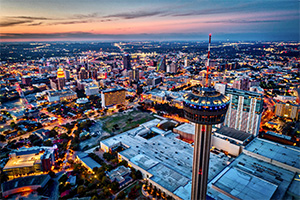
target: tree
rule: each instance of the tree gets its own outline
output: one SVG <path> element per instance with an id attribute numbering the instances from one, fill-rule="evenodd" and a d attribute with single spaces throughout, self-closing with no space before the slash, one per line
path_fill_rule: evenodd
<path id="1" fill-rule="evenodd" d="M 98 200 L 98 198 L 95 194 L 90 200 Z"/>
<path id="2" fill-rule="evenodd" d="M 56 175 L 53 171 L 49 171 L 48 174 L 48 176 L 49 174 L 51 178 L 55 178 L 56 176 Z"/>
<path id="3" fill-rule="evenodd" d="M 57 181 L 62 182 L 63 182 L 63 183 L 67 181 L 68 180 L 68 176 L 65 174 Z"/>
<path id="4" fill-rule="evenodd" d="M 7 179 L 9 179 L 7 174 L 3 172 L 0 174 L 0 182 L 1 184 L 7 181 L 9 180 Z"/>
<path id="5" fill-rule="evenodd" d="M 77 194 L 82 195 L 86 190 L 84 186 L 83 185 L 79 185 L 81 186 L 78 186 L 77 190 Z"/>
<path id="6" fill-rule="evenodd" d="M 43 145 L 46 146 L 53 146 L 53 144 L 51 140 L 47 140 L 43 142 Z"/>
<path id="7" fill-rule="evenodd" d="M 6 140 L 5 136 L 1 134 L 0 135 L 0 140 L 1 142 L 5 142 Z"/>
<path id="8" fill-rule="evenodd" d="M 142 174 L 138 169 L 135 174 L 137 179 L 142 179 L 143 178 Z"/>
<path id="9" fill-rule="evenodd" d="M 17 126 L 15 122 L 11 122 L 10 125 L 10 127 L 14 129 L 16 126 Z"/>
<path id="10" fill-rule="evenodd" d="M 116 199 L 120 199 L 121 200 L 126 198 L 126 195 L 124 191 L 121 191 L 116 198 Z"/>
<path id="11" fill-rule="evenodd" d="M 114 191 L 114 192 L 118 191 L 119 187 L 120 186 L 118 182 L 114 181 L 115 182 L 112 182 L 110 186 L 112 188 L 110 189 Z"/>
<path id="12" fill-rule="evenodd" d="M 126 160 L 122 160 L 122 161 L 118 163 L 118 166 L 124 165 L 122 166 L 128 167 L 128 162 Z"/>

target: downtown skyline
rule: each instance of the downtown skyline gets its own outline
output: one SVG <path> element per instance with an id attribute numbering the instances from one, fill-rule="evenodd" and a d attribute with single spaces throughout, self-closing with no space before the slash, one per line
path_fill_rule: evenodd
<path id="1" fill-rule="evenodd" d="M 160 1 L 148 1 L 144 2 L 134 1 L 87 1 L 83 2 L 77 1 L 0 1 L 0 9 L 1 13 L 0 24 L 1 29 L 0 34 L 0 42 L 19 41 L 75 41 L 98 40 L 205 40 L 208 33 L 213 33 L 215 40 L 244 41 L 276 41 L 280 40 L 287 41 L 295 41 L 299 40 L 299 2 L 294 0 L 284 1 L 256 1 L 252 0 L 240 2 L 236 0 L 226 1 L 170 1 L 166 0 Z"/>

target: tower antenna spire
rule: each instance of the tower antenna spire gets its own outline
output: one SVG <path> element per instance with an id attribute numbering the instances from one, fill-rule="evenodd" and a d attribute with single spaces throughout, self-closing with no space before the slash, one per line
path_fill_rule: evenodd
<path id="1" fill-rule="evenodd" d="M 211 34 L 210 32 L 209 37 L 208 51 L 207 62 L 207 69 L 205 87 L 208 87 L 208 81 L 209 67 L 210 56 L 210 52 L 211 38 Z"/>

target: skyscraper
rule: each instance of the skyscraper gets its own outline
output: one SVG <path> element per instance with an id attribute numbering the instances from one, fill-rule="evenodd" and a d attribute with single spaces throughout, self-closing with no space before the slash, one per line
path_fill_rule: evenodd
<path id="1" fill-rule="evenodd" d="M 58 90 L 62 90 L 65 85 L 65 74 L 64 70 L 60 67 L 59 68 L 57 71 L 57 84 L 58 84 L 57 86 Z"/>
<path id="2" fill-rule="evenodd" d="M 78 74 L 80 80 L 81 78 L 81 80 L 84 79 L 88 79 L 88 75 L 89 75 L 87 70 L 83 67 L 82 66 Z"/>
<path id="3" fill-rule="evenodd" d="M 130 55 L 129 54 L 125 54 L 123 58 L 123 63 L 124 69 L 129 70 L 131 69 L 131 62 Z"/>
<path id="4" fill-rule="evenodd" d="M 229 102 L 229 98 L 218 92 L 213 88 L 208 86 L 209 59 L 210 51 L 210 47 L 211 35 L 209 35 L 209 44 L 208 53 L 207 70 L 206 83 L 205 87 L 202 87 L 192 91 L 192 93 L 184 95 L 184 100 L 183 104 L 185 117 L 190 121 L 195 123 L 195 130 L 194 147 L 193 160 L 192 183 L 191 199 L 194 200 L 206 199 L 208 173 L 211 141 L 212 125 L 215 124 L 219 124 L 223 122 L 228 108 Z"/>
<path id="5" fill-rule="evenodd" d="M 157 71 L 161 71 L 166 72 L 166 59 L 165 55 L 163 56 L 162 56 L 158 62 L 157 69 Z"/>
<path id="6" fill-rule="evenodd" d="M 227 88 L 225 92 L 226 96 L 228 96 L 231 100 L 225 120 L 224 125 L 239 130 L 244 131 L 251 134 L 255 136 L 259 133 L 259 128 L 262 114 L 263 106 L 263 95 L 258 93 L 247 91 L 230 88 Z"/>

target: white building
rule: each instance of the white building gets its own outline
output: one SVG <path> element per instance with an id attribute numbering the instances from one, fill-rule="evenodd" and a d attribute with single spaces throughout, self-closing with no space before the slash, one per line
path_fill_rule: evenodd
<path id="1" fill-rule="evenodd" d="M 47 98 L 49 102 L 62 101 L 77 99 L 77 93 L 69 89 L 65 89 L 67 90 L 50 91 L 47 91 Z"/>
<path id="2" fill-rule="evenodd" d="M 227 87 L 226 84 L 218 83 L 216 83 L 214 87 L 215 87 L 216 90 L 222 94 L 225 94 L 225 91 Z"/>
<path id="3" fill-rule="evenodd" d="M 99 94 L 99 87 L 97 85 L 93 84 L 87 84 L 89 85 L 85 85 L 84 88 L 86 96 L 97 95 Z"/>

